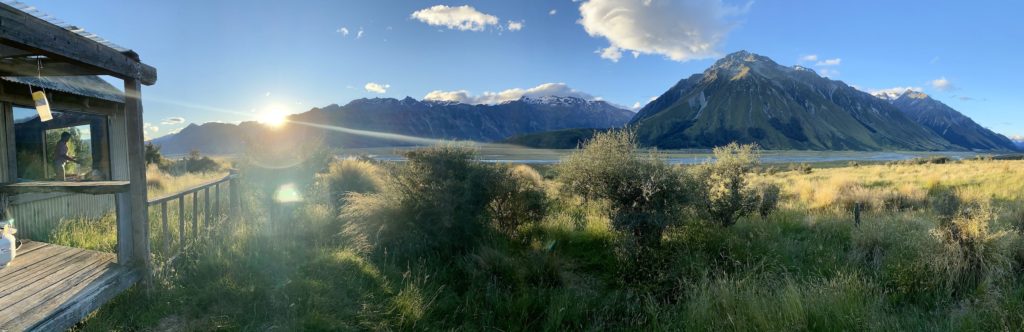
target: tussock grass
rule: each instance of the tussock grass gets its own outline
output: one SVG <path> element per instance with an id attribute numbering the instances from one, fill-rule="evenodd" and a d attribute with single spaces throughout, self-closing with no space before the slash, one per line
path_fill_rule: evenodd
<path id="1" fill-rule="evenodd" d="M 622 256 L 632 243 L 613 218 L 622 207 L 610 199 L 587 199 L 557 179 L 544 179 L 524 166 L 494 167 L 545 197 L 545 208 L 537 220 L 520 224 L 513 233 L 503 231 L 490 212 L 479 214 L 481 231 L 449 238 L 465 242 L 460 250 L 418 251 L 399 261 L 374 252 L 392 246 L 373 238 L 380 233 L 343 231 L 354 224 L 407 225 L 419 208 L 386 189 L 397 179 L 421 179 L 388 171 L 381 192 L 350 195 L 341 215 L 336 214 L 324 185 L 301 180 L 289 179 L 307 190 L 305 202 L 276 206 L 265 198 L 276 184 L 254 184 L 250 200 L 254 208 L 242 223 L 231 225 L 189 253 L 189 258 L 148 297 L 137 290 L 120 297 L 78 328 L 85 330 L 132 330 L 174 327 L 189 330 L 498 330 L 510 331 L 621 330 L 742 331 L 756 330 L 879 331 L 902 330 L 955 331 L 1021 330 L 1024 326 L 1024 241 L 1020 224 L 1024 226 L 1024 161 L 967 161 L 961 162 L 877 165 L 754 174 L 742 174 L 760 202 L 770 184 L 779 186 L 777 209 L 766 215 L 742 215 L 729 227 L 719 227 L 692 211 L 679 214 L 665 229 L 658 246 L 650 246 L 643 256 Z M 445 188 L 412 181 L 434 189 L 409 193 L 449 196 L 468 172 L 438 173 L 426 171 L 453 168 L 412 164 L 404 172 L 424 172 L 434 181 L 450 181 Z M 854 225 L 849 202 L 862 202 L 861 225 Z M 451 162 L 462 169 L 477 167 L 474 160 L 465 158 Z M 424 223 L 402 230 L 413 231 L 433 224 Z M 640 273 L 645 277 L 629 279 L 623 275 Z"/>

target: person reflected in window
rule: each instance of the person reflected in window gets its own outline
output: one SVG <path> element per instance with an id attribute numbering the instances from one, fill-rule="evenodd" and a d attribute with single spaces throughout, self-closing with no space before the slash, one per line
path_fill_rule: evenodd
<path id="1" fill-rule="evenodd" d="M 69 132 L 63 132 L 60 139 L 56 144 L 53 164 L 55 171 L 55 180 L 60 181 L 65 181 L 65 166 L 68 161 L 80 163 L 78 160 L 70 156 L 68 143 L 72 136 Z"/>

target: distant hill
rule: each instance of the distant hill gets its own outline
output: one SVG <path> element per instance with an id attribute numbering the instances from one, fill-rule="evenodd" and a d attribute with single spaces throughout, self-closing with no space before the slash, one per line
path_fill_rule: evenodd
<path id="1" fill-rule="evenodd" d="M 316 131 L 329 147 L 364 147 L 426 144 L 427 140 L 411 138 L 465 140 L 492 142 L 523 134 L 571 128 L 608 128 L 624 126 L 635 113 L 614 106 L 606 102 L 572 97 L 550 97 L 524 98 L 495 105 L 474 105 L 450 102 L 422 101 L 407 97 L 402 100 L 390 98 L 357 99 L 343 106 L 332 105 L 289 116 L 291 123 L 285 128 L 276 130 L 273 134 L 280 137 L 281 131 L 308 134 Z M 182 154 L 194 149 L 211 154 L 237 153 L 244 150 L 246 143 L 268 135 L 267 128 L 254 122 L 246 122 L 238 125 L 214 123 L 188 126 L 180 132 L 153 140 L 166 154 Z"/>
<path id="2" fill-rule="evenodd" d="M 1024 136 L 1015 136 L 1010 139 L 1015 143 L 1015 145 L 1022 151 L 1024 151 Z"/>
<path id="3" fill-rule="evenodd" d="M 1019 148 L 1015 143 L 1005 136 L 996 133 L 976 123 L 971 119 L 943 103 L 932 98 L 924 93 L 908 90 L 893 99 L 891 95 L 883 95 L 879 98 L 891 100 L 892 104 L 905 113 L 909 118 L 931 130 L 951 143 L 961 147 L 973 150 L 1015 150 Z"/>
<path id="4" fill-rule="evenodd" d="M 702 73 L 685 78 L 639 111 L 630 124 L 636 127 L 641 143 L 662 148 L 703 148 L 727 144 L 732 141 L 755 142 L 767 149 L 857 150 L 946 150 L 959 148 L 930 130 L 914 122 L 890 103 L 837 81 L 822 77 L 810 69 L 798 66 L 784 67 L 766 57 L 743 51 L 725 56 Z"/>
<path id="5" fill-rule="evenodd" d="M 578 128 L 580 129 L 566 129 L 544 132 L 527 134 L 515 136 L 505 140 L 505 143 L 526 147 L 553 149 L 571 149 L 579 147 L 597 133 L 609 130 L 607 129 Z"/>

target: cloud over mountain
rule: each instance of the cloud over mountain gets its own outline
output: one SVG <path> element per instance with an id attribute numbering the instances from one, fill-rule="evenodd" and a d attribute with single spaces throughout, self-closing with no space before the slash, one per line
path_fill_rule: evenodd
<path id="1" fill-rule="evenodd" d="M 735 17 L 745 13 L 748 8 L 725 5 L 721 0 L 591 0 L 581 4 L 579 8 L 581 17 L 578 21 L 591 37 L 603 37 L 608 40 L 609 46 L 599 51 L 601 57 L 618 62 L 623 51 L 633 51 L 635 55 L 644 54 L 660 54 L 676 61 L 684 61 L 714 57 L 718 54 L 717 50 L 727 35 L 736 25 Z"/>
<path id="2" fill-rule="evenodd" d="M 371 92 L 381 94 L 386 93 L 386 90 L 391 87 L 390 86 L 389 84 L 382 84 L 373 82 L 369 82 L 364 85 L 364 89 L 368 92 Z"/>
<path id="3" fill-rule="evenodd" d="M 504 102 L 517 100 L 523 97 L 537 98 L 550 96 L 571 97 L 576 97 L 587 100 L 597 100 L 599 98 L 584 92 L 579 91 L 570 87 L 564 83 L 545 83 L 534 87 L 525 89 L 519 88 L 514 88 L 508 89 L 498 92 L 493 92 L 487 91 L 480 95 L 472 95 L 468 90 L 459 90 L 449 91 L 437 90 L 429 92 L 423 99 L 433 101 L 448 101 L 469 104 L 499 104 Z"/>

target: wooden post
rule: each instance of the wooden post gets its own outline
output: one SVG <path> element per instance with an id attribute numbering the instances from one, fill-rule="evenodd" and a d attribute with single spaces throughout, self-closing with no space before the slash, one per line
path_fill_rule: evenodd
<path id="1" fill-rule="evenodd" d="M 221 197 L 220 192 L 220 182 L 219 182 L 214 185 L 215 192 L 214 199 L 214 208 L 215 222 L 220 220 L 221 214 L 220 203 Z"/>
<path id="2" fill-rule="evenodd" d="M 204 187 L 204 212 L 203 210 L 204 217 L 204 227 L 209 231 L 210 223 L 210 194 L 209 187 Z"/>
<path id="3" fill-rule="evenodd" d="M 860 202 L 856 202 L 854 206 L 854 211 L 855 227 L 859 227 L 861 220 L 861 215 L 862 203 Z"/>
<path id="4" fill-rule="evenodd" d="M 126 142 L 129 168 L 129 192 L 126 199 L 121 199 L 126 202 L 118 205 L 125 213 L 119 213 L 119 216 L 127 217 L 130 225 L 127 229 L 122 228 L 125 232 L 119 232 L 119 241 L 130 242 L 133 249 L 131 255 L 132 260 L 146 271 L 145 275 L 148 276 L 151 269 L 150 244 L 147 204 L 146 165 L 144 157 L 143 108 L 141 97 L 141 84 L 138 79 L 128 78 L 124 80 L 125 101 L 124 108 L 127 130 L 127 138 Z M 123 223 L 119 220 L 119 225 Z"/>
<path id="5" fill-rule="evenodd" d="M 117 250 L 117 254 L 118 264 L 127 265 L 132 264 L 134 259 L 133 252 L 134 247 L 131 238 L 132 231 L 131 228 L 131 195 L 129 191 L 126 191 L 115 194 L 115 202 L 117 221 L 117 233 L 118 237 Z"/>
<path id="6" fill-rule="evenodd" d="M 167 202 L 165 201 L 161 203 L 162 235 L 161 237 L 163 253 L 165 255 L 169 255 L 169 232 L 167 206 Z"/>
<path id="7" fill-rule="evenodd" d="M 233 169 L 229 171 L 229 175 L 232 176 L 229 182 L 229 220 L 239 220 L 241 216 L 240 215 L 240 205 L 239 188 L 238 171 Z"/>
<path id="8" fill-rule="evenodd" d="M 199 216 L 198 211 L 198 198 L 199 192 L 194 190 L 193 194 L 192 207 L 192 222 L 193 234 L 194 238 L 198 238 L 199 234 L 198 221 Z"/>
<path id="9" fill-rule="evenodd" d="M 185 200 L 184 199 L 185 195 L 178 196 L 178 210 L 179 232 L 179 249 L 183 249 L 187 240 L 185 236 L 186 232 L 185 225 L 185 209 L 184 211 Z"/>

